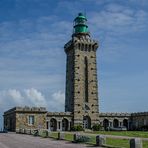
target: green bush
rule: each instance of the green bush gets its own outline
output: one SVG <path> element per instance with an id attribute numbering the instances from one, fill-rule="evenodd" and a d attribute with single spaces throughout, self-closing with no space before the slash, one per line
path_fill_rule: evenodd
<path id="1" fill-rule="evenodd" d="M 40 136 L 44 138 L 47 138 L 48 136 L 48 131 L 44 130 L 43 129 L 40 133 Z"/>
<path id="2" fill-rule="evenodd" d="M 75 142 L 85 142 L 83 143 L 87 142 L 90 142 L 90 137 L 89 137 L 85 135 L 76 135 Z"/>
<path id="3" fill-rule="evenodd" d="M 84 131 L 83 127 L 80 125 L 76 126 L 71 127 L 71 131 Z"/>
<path id="4" fill-rule="evenodd" d="M 39 130 L 34 130 L 32 134 L 34 135 L 32 136 L 39 136 Z"/>
<path id="5" fill-rule="evenodd" d="M 100 124 L 95 124 L 94 126 L 93 124 L 92 130 L 95 131 L 100 131 L 102 127 L 101 126 Z"/>
<path id="6" fill-rule="evenodd" d="M 140 130 L 144 131 L 148 131 L 148 125 L 145 125 L 141 126 Z"/>

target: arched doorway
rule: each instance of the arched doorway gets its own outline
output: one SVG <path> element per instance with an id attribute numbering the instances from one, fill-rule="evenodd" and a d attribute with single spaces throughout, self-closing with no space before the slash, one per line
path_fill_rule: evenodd
<path id="1" fill-rule="evenodd" d="M 114 119 L 113 122 L 113 127 L 117 128 L 119 125 L 119 121 L 116 119 Z"/>
<path id="2" fill-rule="evenodd" d="M 69 124 L 68 120 L 64 118 L 62 121 L 62 131 L 68 131 L 68 124 Z"/>
<path id="3" fill-rule="evenodd" d="M 128 130 L 128 121 L 129 120 L 125 119 L 123 121 L 123 126 L 125 126 Z"/>
<path id="4" fill-rule="evenodd" d="M 50 121 L 50 130 L 52 131 L 56 131 L 57 129 L 57 123 L 56 119 L 52 118 Z"/>
<path id="5" fill-rule="evenodd" d="M 106 131 L 108 126 L 109 128 L 109 120 L 108 119 L 104 119 L 103 122 L 103 126 Z"/>
<path id="6" fill-rule="evenodd" d="M 91 127 L 91 120 L 89 116 L 84 116 L 83 119 L 83 128 L 86 129 L 90 129 Z"/>

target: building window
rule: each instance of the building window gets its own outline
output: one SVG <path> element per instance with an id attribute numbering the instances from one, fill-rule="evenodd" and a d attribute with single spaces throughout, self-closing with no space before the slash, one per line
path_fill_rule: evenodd
<path id="1" fill-rule="evenodd" d="M 30 115 L 28 119 L 28 124 L 30 125 L 34 125 L 34 116 L 32 115 Z"/>
<path id="2" fill-rule="evenodd" d="M 60 130 L 60 122 L 58 122 L 58 127 Z"/>
<path id="3" fill-rule="evenodd" d="M 84 64 L 85 68 L 84 69 L 85 83 L 85 102 L 88 102 L 88 60 L 86 56 L 85 56 L 84 60 Z"/>

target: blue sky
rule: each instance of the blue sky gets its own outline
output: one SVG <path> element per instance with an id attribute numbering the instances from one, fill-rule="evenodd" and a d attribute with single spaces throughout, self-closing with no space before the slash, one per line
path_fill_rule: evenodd
<path id="1" fill-rule="evenodd" d="M 65 80 L 66 56 L 64 52 L 63 46 L 71 37 L 73 24 L 73 20 L 79 12 L 84 12 L 88 19 L 89 30 L 93 39 L 99 40 L 100 47 L 97 52 L 98 73 L 99 87 L 100 111 L 103 112 L 131 112 L 148 111 L 148 97 L 147 93 L 148 83 L 147 76 L 148 78 L 148 23 L 148 5 L 147 0 L 72 0 L 0 0 L 0 121 L 0 128 L 2 125 L 2 117 L 3 111 L 15 106 L 25 105 L 34 106 L 46 106 L 49 111 L 64 111 L 65 85 Z"/>

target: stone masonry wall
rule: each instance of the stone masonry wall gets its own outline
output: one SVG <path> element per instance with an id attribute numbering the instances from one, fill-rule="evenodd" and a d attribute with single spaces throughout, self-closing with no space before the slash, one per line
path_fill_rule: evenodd
<path id="1" fill-rule="evenodd" d="M 16 113 L 16 129 L 46 129 L 46 114 L 44 113 L 36 113 L 32 112 L 28 113 L 23 112 L 25 113 Z M 28 121 L 29 119 L 30 114 L 32 116 L 34 116 L 34 124 L 32 125 L 30 125 Z"/>

